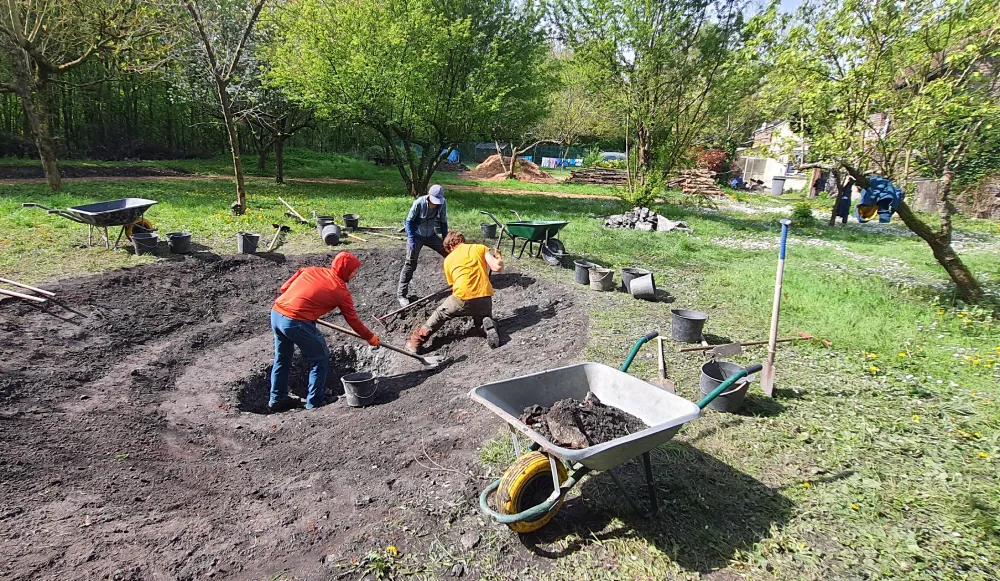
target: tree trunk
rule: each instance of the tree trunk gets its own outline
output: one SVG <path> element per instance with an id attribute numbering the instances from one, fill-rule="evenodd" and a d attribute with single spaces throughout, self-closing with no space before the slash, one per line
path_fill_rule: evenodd
<path id="1" fill-rule="evenodd" d="M 237 200 L 233 207 L 234 211 L 239 215 L 245 214 L 246 208 L 246 194 L 243 170 L 241 162 L 239 138 L 235 121 L 232 114 L 232 103 L 224 82 L 217 82 L 217 86 L 222 110 L 226 126 L 233 159 L 233 163 L 237 189 Z"/>
<path id="2" fill-rule="evenodd" d="M 636 123 L 636 143 L 639 173 L 644 174 L 648 173 L 652 163 L 651 146 L 651 140 L 649 132 L 643 123 Z"/>
<path id="3" fill-rule="evenodd" d="M 60 191 L 63 186 L 54 143 L 52 139 L 49 125 L 51 117 L 47 108 L 46 90 L 47 86 L 45 77 L 35 80 L 22 54 L 10 54 L 15 83 L 21 101 L 26 120 L 34 138 L 47 182 L 52 191 Z"/>
<path id="4" fill-rule="evenodd" d="M 275 153 L 275 182 L 278 184 L 284 184 L 283 165 L 283 152 L 285 137 L 283 133 L 284 127 L 284 119 L 279 126 L 279 132 L 275 139 L 274 145 Z"/>
<path id="5" fill-rule="evenodd" d="M 266 148 L 262 147 L 258 149 L 258 154 L 257 165 L 259 173 L 262 175 L 266 167 L 266 163 L 269 152 Z"/>
<path id="6" fill-rule="evenodd" d="M 978 281 L 953 249 L 950 243 L 950 231 L 947 236 L 936 233 L 915 215 L 911 211 L 906 203 L 902 201 L 896 211 L 907 227 L 927 243 L 937 261 L 945 270 L 957 287 L 959 298 L 968 303 L 975 303 L 982 299 L 982 289 Z"/>

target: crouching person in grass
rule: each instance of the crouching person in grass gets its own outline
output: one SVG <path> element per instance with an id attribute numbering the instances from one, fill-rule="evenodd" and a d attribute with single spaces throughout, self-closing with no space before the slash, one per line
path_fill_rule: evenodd
<path id="1" fill-rule="evenodd" d="M 353 331 L 375 348 L 379 346 L 379 338 L 360 321 L 346 283 L 354 277 L 361 265 L 358 258 L 347 252 L 339 252 L 329 268 L 309 267 L 300 269 L 283 284 L 270 313 L 275 349 L 268 409 L 272 412 L 286 411 L 296 405 L 288 394 L 288 382 L 296 345 L 310 365 L 308 394 L 305 407 L 311 409 L 323 405 L 325 398 L 325 384 L 330 365 L 330 354 L 325 337 L 314 322 L 338 307 Z"/>
<path id="2" fill-rule="evenodd" d="M 492 299 L 494 291 L 490 281 L 490 271 L 501 273 L 505 264 L 498 249 L 493 255 L 486 246 L 479 244 L 469 244 L 461 232 L 455 231 L 448 234 L 443 243 L 447 256 L 444 262 L 444 271 L 447 282 L 452 288 L 452 294 L 440 305 L 426 322 L 414 329 L 407 343 L 407 349 L 416 354 L 430 336 L 450 320 L 457 317 L 471 317 L 475 328 L 485 334 L 491 348 L 499 347 L 499 338 L 492 316 Z"/>

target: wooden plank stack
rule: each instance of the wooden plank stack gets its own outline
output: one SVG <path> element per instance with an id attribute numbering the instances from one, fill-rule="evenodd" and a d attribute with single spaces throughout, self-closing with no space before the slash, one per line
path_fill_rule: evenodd
<path id="1" fill-rule="evenodd" d="M 627 184 L 627 174 L 625 170 L 601 168 L 585 168 L 577 170 L 573 170 L 568 179 L 563 182 L 569 184 L 596 185 L 617 186 L 623 186 Z"/>
<path id="2" fill-rule="evenodd" d="M 679 175 L 667 181 L 667 187 L 674 189 L 680 189 L 684 194 L 691 195 L 716 195 L 720 196 L 725 195 L 716 183 L 714 177 L 714 173 L 707 169 L 701 168 L 690 169 L 682 170 Z"/>

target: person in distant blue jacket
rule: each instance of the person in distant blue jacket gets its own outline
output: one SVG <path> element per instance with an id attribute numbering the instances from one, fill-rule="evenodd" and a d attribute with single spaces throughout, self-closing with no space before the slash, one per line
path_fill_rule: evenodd
<path id="1" fill-rule="evenodd" d="M 407 253 L 400 275 L 397 290 L 397 298 L 401 306 L 406 306 L 411 302 L 408 295 L 410 282 L 415 271 L 421 247 L 427 246 L 443 257 L 447 256 L 443 243 L 443 237 L 447 236 L 448 228 L 446 205 L 443 186 L 435 184 L 430 187 L 427 195 L 418 197 L 412 205 L 405 223 L 407 238 Z"/>

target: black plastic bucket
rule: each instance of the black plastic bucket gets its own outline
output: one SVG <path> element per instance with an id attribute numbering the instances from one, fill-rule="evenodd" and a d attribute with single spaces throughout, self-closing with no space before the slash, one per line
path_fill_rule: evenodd
<path id="1" fill-rule="evenodd" d="M 186 254 L 190 252 L 191 234 L 183 232 L 174 232 L 172 233 L 167 233 L 166 235 L 170 252 L 176 254 Z"/>
<path id="2" fill-rule="evenodd" d="M 341 379 L 345 390 L 345 394 L 348 405 L 355 407 L 362 407 L 370 405 L 373 403 L 377 389 L 377 381 L 370 372 L 360 372 L 344 375 Z"/>
<path id="3" fill-rule="evenodd" d="M 243 254 L 252 254 L 256 252 L 260 237 L 261 235 L 247 232 L 237 232 L 237 252 Z"/>
<path id="4" fill-rule="evenodd" d="M 574 260 L 575 271 L 574 269 L 574 279 L 577 284 L 588 285 L 590 281 L 589 274 L 589 270 L 597 265 L 585 260 Z"/>
<path id="5" fill-rule="evenodd" d="M 708 318 L 707 314 L 697 311 L 682 309 L 671 309 L 672 316 L 671 325 L 671 338 L 677 341 L 689 343 L 700 343 L 704 325 Z"/>
<path id="6" fill-rule="evenodd" d="M 136 255 L 151 254 L 155 255 L 157 250 L 158 242 L 158 235 L 155 233 L 134 233 L 131 238 L 133 243 L 134 249 Z"/>
<path id="7" fill-rule="evenodd" d="M 359 224 L 360 216 L 357 214 L 344 214 L 343 217 L 345 227 L 354 229 L 358 228 Z"/>
<path id="8" fill-rule="evenodd" d="M 481 223 L 481 230 L 484 238 L 488 240 L 496 239 L 497 235 L 497 225 L 494 223 Z"/>
<path id="9" fill-rule="evenodd" d="M 318 233 L 322 236 L 323 229 L 328 225 L 335 224 L 336 220 L 335 216 L 317 216 L 315 220 L 316 220 L 317 229 Z"/>
<path id="10" fill-rule="evenodd" d="M 336 245 L 340 243 L 341 230 L 340 226 L 333 224 L 327 224 L 322 231 L 322 238 L 327 245 Z"/>
<path id="11" fill-rule="evenodd" d="M 702 396 L 706 396 L 710 394 L 728 378 L 743 368 L 739 365 L 729 362 L 711 360 L 701 366 L 700 389 Z M 733 413 L 738 411 L 744 400 L 750 385 L 750 379 L 744 378 L 739 382 L 718 396 L 709 404 L 711 408 L 721 412 Z"/>
<path id="12" fill-rule="evenodd" d="M 622 277 L 622 283 L 621 290 L 624 292 L 631 293 L 630 283 L 633 279 L 652 274 L 651 271 L 636 267 L 624 267 L 621 269 Z"/>

